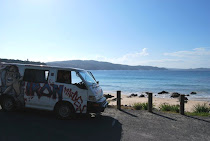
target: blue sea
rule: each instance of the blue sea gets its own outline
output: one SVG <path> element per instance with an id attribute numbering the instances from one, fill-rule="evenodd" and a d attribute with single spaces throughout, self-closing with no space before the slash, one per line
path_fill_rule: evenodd
<path id="1" fill-rule="evenodd" d="M 97 81 L 99 81 L 104 93 L 116 93 L 117 90 L 121 90 L 123 95 L 124 94 L 129 95 L 129 94 L 134 93 L 140 94 L 144 92 L 152 92 L 156 95 L 160 97 L 170 97 L 170 95 L 157 95 L 157 93 L 162 91 L 164 90 L 172 93 L 173 92 L 178 92 L 182 94 L 189 94 L 194 91 L 198 93 L 196 95 L 192 95 L 188 98 L 193 99 L 206 100 L 210 100 L 210 71 L 197 71 L 175 70 L 94 70 L 92 71 L 91 71 L 95 77 Z"/>

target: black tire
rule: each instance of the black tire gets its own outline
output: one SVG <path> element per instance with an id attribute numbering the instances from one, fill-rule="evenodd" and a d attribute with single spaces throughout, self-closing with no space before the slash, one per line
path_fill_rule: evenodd
<path id="1" fill-rule="evenodd" d="M 1 106 L 3 110 L 4 111 L 9 112 L 14 111 L 15 107 L 15 103 L 13 99 L 9 97 L 5 97 L 2 99 Z"/>
<path id="2" fill-rule="evenodd" d="M 74 117 L 74 113 L 75 113 L 72 106 L 68 103 L 63 103 L 59 104 L 56 108 L 56 113 L 58 118 L 62 119 L 66 119 L 73 118 Z"/>

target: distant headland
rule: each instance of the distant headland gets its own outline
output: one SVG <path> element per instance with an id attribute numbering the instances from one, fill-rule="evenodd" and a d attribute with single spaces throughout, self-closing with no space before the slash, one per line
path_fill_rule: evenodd
<path id="1" fill-rule="evenodd" d="M 92 60 L 71 60 L 67 61 L 62 61 L 48 62 L 45 64 L 53 66 L 68 67 L 80 68 L 88 70 L 167 70 L 166 68 L 162 68 L 150 66 L 132 66 L 119 64 L 115 64 L 107 62 L 103 62 Z"/>

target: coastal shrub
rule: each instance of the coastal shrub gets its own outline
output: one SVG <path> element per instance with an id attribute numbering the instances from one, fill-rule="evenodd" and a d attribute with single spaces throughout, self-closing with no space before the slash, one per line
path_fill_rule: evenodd
<path id="1" fill-rule="evenodd" d="M 163 111 L 167 111 L 174 112 L 178 113 L 179 111 L 179 105 L 171 105 L 167 103 L 164 103 L 160 105 L 160 110 Z"/>
<path id="2" fill-rule="evenodd" d="M 142 103 L 142 107 L 144 110 L 148 110 L 148 103 Z"/>
<path id="3" fill-rule="evenodd" d="M 140 103 L 135 103 L 133 106 L 134 109 L 137 110 L 141 110 L 142 108 L 142 104 Z"/>
<path id="4" fill-rule="evenodd" d="M 210 111 L 210 107 L 207 106 L 205 102 L 204 104 L 198 104 L 194 106 L 194 108 L 193 112 L 196 113 L 209 113 Z"/>
<path id="5" fill-rule="evenodd" d="M 148 108 L 148 103 L 135 103 L 133 106 L 134 109 L 137 110 L 142 110 L 140 109 L 147 110 Z"/>

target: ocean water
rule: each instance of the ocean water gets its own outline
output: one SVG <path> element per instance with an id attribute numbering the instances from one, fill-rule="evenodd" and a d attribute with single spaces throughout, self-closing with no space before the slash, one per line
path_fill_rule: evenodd
<path id="1" fill-rule="evenodd" d="M 135 93 L 140 94 L 147 91 L 152 92 L 156 94 L 159 92 L 164 90 L 172 93 L 173 92 L 178 92 L 182 94 L 189 94 L 193 91 L 197 92 L 197 94 L 196 95 L 192 95 L 188 98 L 195 99 L 206 100 L 210 100 L 210 71 L 196 71 L 174 70 L 139 70 L 94 70 L 90 71 L 92 72 L 96 79 L 97 80 L 99 81 L 104 93 L 116 93 L 117 90 L 121 90 L 123 94 L 127 94 L 128 95 L 132 93 Z M 156 96 L 163 97 L 170 97 L 170 95 L 158 95 Z"/>

